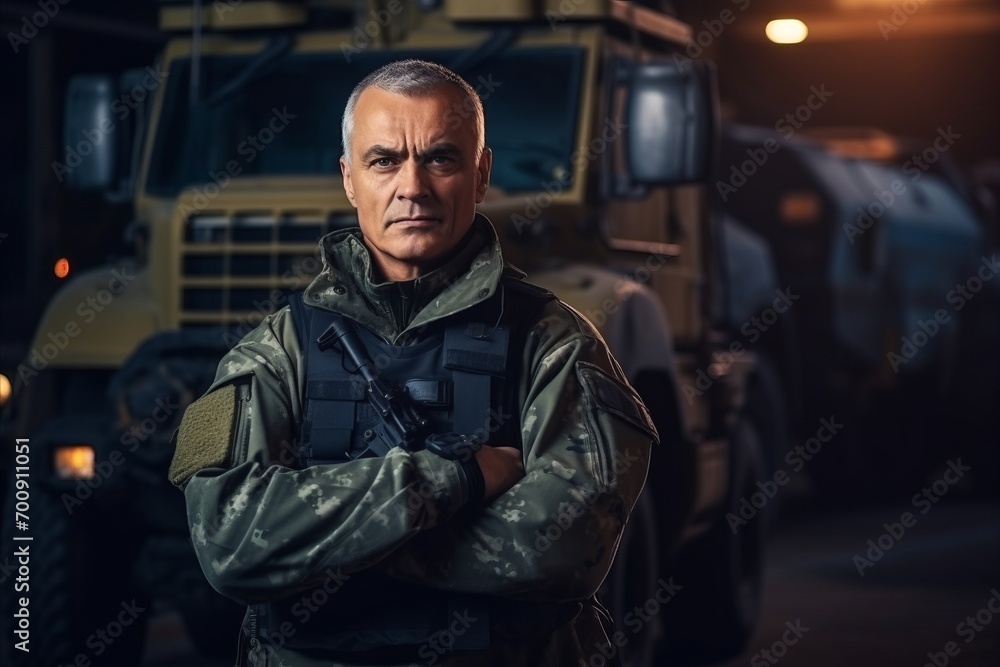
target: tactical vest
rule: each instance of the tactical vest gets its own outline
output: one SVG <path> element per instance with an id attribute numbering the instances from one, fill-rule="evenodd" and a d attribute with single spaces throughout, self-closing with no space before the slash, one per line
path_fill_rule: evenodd
<path id="1" fill-rule="evenodd" d="M 297 450 L 304 466 L 341 462 L 375 454 L 373 446 L 381 416 L 366 398 L 367 385 L 341 348 L 321 350 L 320 339 L 336 319 L 356 332 L 383 381 L 399 390 L 429 422 L 428 433 L 455 432 L 480 436 L 485 442 L 520 447 L 520 411 L 512 411 L 516 399 L 517 379 L 527 330 L 542 305 L 555 297 L 551 292 L 508 276 L 493 297 L 442 322 L 430 323 L 428 335 L 413 345 L 396 346 L 343 316 L 307 304 L 297 294 L 289 300 L 305 361 L 304 409 Z"/>
<path id="2" fill-rule="evenodd" d="M 521 448 L 521 406 L 517 404 L 517 386 L 527 333 L 545 304 L 556 296 L 505 271 L 500 288 L 490 299 L 442 321 L 431 323 L 418 343 L 397 347 L 357 324 L 325 309 L 309 306 L 298 293 L 289 300 L 304 359 L 305 373 L 304 408 L 297 449 L 300 462 L 307 466 L 373 456 L 374 433 L 380 417 L 366 398 L 367 386 L 341 348 L 321 349 L 319 340 L 337 317 L 354 328 L 383 380 L 402 391 L 428 421 L 430 433 L 451 432 L 482 435 L 485 442 Z M 565 623 L 582 610 L 581 603 L 529 604 L 489 596 L 446 593 L 364 572 L 350 576 L 318 611 L 303 619 L 293 605 L 297 598 L 250 607 L 250 634 L 300 650 L 323 650 L 325 655 L 392 661 L 422 659 L 414 653 L 464 617 L 476 620 L 460 634 L 449 634 L 455 650 L 477 650 L 489 648 L 491 620 L 504 619 L 523 624 L 523 632 L 536 632 Z M 295 630 L 291 634 L 280 631 L 287 622 Z"/>

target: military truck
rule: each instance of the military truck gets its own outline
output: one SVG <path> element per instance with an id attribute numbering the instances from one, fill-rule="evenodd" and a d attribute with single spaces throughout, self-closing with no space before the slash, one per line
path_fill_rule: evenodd
<path id="1" fill-rule="evenodd" d="M 944 127 L 928 141 L 905 140 L 871 128 L 815 128 L 792 136 L 774 129 L 732 124 L 724 128 L 715 193 L 724 212 L 761 235 L 769 245 L 780 280 L 801 298 L 789 318 L 757 345 L 758 363 L 773 368 L 786 397 L 792 433 L 798 433 L 833 413 L 846 426 L 828 450 L 807 465 L 819 488 L 842 503 L 846 497 L 866 498 L 918 489 L 928 474 L 952 455 L 980 450 L 976 460 L 995 461 L 989 397 L 996 397 L 998 312 L 997 285 L 992 283 L 984 216 L 965 186 L 948 152 L 959 136 Z M 977 466 L 977 475 L 986 475 L 985 466 Z"/>
<path id="2" fill-rule="evenodd" d="M 319 271 L 315 240 L 330 231 L 358 224 L 339 179 L 340 118 L 350 90 L 367 73 L 388 61 L 415 56 L 446 64 L 476 87 L 487 109 L 487 142 L 495 154 L 490 194 L 480 208 L 498 228 L 507 258 L 595 322 L 650 409 L 663 440 L 603 591 L 625 642 L 595 648 L 595 661 L 624 650 L 633 665 L 646 664 L 660 651 L 681 658 L 723 657 L 740 651 L 755 625 L 761 589 L 762 537 L 759 520 L 734 529 L 726 520 L 764 477 L 766 462 L 788 445 L 771 424 L 781 423 L 781 399 L 756 372 L 752 354 L 734 347 L 734 332 L 721 328 L 722 308 L 779 298 L 764 241 L 711 211 L 708 182 L 716 152 L 717 106 L 713 68 L 683 55 L 693 31 L 654 3 L 607 0 L 288 2 L 218 1 L 162 6 L 160 27 L 170 35 L 160 58 L 146 71 L 79 77 L 69 87 L 66 116 L 66 183 L 75 188 L 132 193 L 136 218 L 127 231 L 135 256 L 76 277 L 50 302 L 33 345 L 44 358 L 26 360 L 14 407 L 18 437 L 30 437 L 34 547 L 31 655 L 13 651 L 14 664 L 69 662 L 81 654 L 99 664 L 114 652 L 114 664 L 137 664 L 144 634 L 132 628 L 108 647 L 91 633 L 117 617 L 123 604 L 179 610 L 201 651 L 227 655 L 236 639 L 240 610 L 203 584 L 188 541 L 181 495 L 164 482 L 172 432 L 185 405 L 205 390 L 220 355 Z M 5 593 L 3 619 L 12 619 L 17 601 Z M 134 621 L 137 627 L 155 616 L 147 611 Z"/>

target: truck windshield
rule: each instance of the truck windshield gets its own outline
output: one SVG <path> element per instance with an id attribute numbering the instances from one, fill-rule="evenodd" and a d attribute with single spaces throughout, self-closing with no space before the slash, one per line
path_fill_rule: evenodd
<path id="1" fill-rule="evenodd" d="M 365 52 L 353 55 L 349 64 L 339 51 L 323 53 L 292 53 L 276 59 L 231 93 L 213 98 L 213 93 L 244 71 L 255 56 L 204 56 L 201 61 L 201 103 L 192 106 L 189 102 L 190 59 L 179 59 L 172 63 L 146 185 L 149 194 L 175 196 L 183 187 L 219 179 L 219 174 L 250 176 L 339 175 L 339 158 L 342 152 L 340 122 L 350 91 L 366 74 L 392 60 L 414 57 L 449 65 L 462 53 L 457 50 L 432 49 L 402 52 Z M 569 181 L 584 58 L 582 47 L 553 47 L 549 48 L 512 48 L 462 73 L 483 98 L 487 121 L 487 142 L 494 152 L 492 183 L 506 191 L 536 190 L 552 180 Z"/>

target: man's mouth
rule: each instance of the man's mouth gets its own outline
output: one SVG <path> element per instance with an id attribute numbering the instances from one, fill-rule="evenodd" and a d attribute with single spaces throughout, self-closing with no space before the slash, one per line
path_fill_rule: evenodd
<path id="1" fill-rule="evenodd" d="M 440 222 L 440 218 L 432 216 L 420 215 L 410 216 L 393 219 L 389 224 L 418 225 L 425 225 Z"/>

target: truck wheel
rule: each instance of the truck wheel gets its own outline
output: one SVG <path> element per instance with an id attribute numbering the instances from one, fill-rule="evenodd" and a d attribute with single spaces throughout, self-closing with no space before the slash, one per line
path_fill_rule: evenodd
<path id="1" fill-rule="evenodd" d="M 643 607 L 657 589 L 660 569 L 657 525 L 651 493 L 646 490 L 638 498 L 620 542 L 614 563 L 601 589 L 601 597 L 615 622 L 616 630 L 624 632 L 628 642 L 622 650 L 623 664 L 627 667 L 643 667 L 651 664 L 663 632 L 658 613 L 651 616 L 651 622 L 637 626 L 637 620 L 623 625 L 625 616 L 636 607 Z"/>
<path id="2" fill-rule="evenodd" d="M 129 471 L 133 479 L 134 497 L 140 522 L 145 528 L 145 538 L 138 552 L 133 569 L 137 580 L 152 597 L 169 602 L 182 614 L 189 638 L 203 657 L 219 657 L 231 655 L 246 607 L 223 597 L 210 587 L 201 570 L 190 537 L 183 493 L 168 483 L 168 471 L 174 452 L 173 435 L 188 405 L 207 391 L 213 380 L 220 360 L 229 349 L 223 330 L 208 329 L 193 331 L 169 331 L 155 335 L 141 344 L 111 381 L 111 394 L 119 416 L 119 427 L 126 438 L 130 435 L 139 440 Z"/>
<path id="3" fill-rule="evenodd" d="M 73 495 L 73 489 L 52 488 L 41 480 L 45 456 L 51 452 L 51 443 L 85 441 L 87 433 L 94 434 L 94 424 L 107 422 L 91 418 L 58 419 L 58 427 L 32 439 L 29 529 L 23 533 L 13 526 L 13 488 L 8 493 L 3 532 L 3 563 L 13 565 L 2 595 L 3 641 L 0 663 L 20 667 L 50 666 L 60 664 L 139 665 L 150 604 L 132 582 L 129 571 L 135 548 L 127 509 L 109 518 L 107 507 L 128 507 L 110 495 L 88 497 L 70 511 L 63 501 L 64 492 Z M 14 649 L 13 628 L 9 627 L 21 596 L 29 597 L 30 653 Z M 30 571 L 27 591 L 14 589 L 18 563 L 17 548 L 28 545 Z M 32 541 L 13 541 L 14 534 L 32 536 Z M 68 432 L 80 440 L 66 440 Z"/>
<path id="4" fill-rule="evenodd" d="M 679 552 L 674 580 L 683 587 L 667 607 L 667 645 L 665 651 L 669 664 L 704 664 L 730 658 L 739 654 L 749 639 L 759 615 L 762 586 L 764 524 L 759 515 L 744 521 L 740 514 L 740 499 L 751 497 L 758 489 L 756 483 L 762 478 L 765 468 L 760 438 L 751 420 L 742 418 L 732 434 L 731 487 L 726 505 L 708 533 Z"/>

